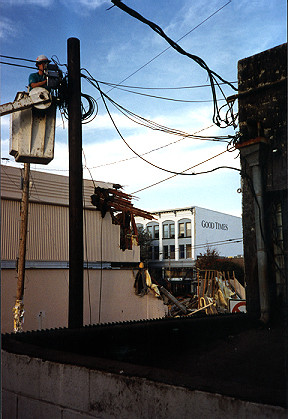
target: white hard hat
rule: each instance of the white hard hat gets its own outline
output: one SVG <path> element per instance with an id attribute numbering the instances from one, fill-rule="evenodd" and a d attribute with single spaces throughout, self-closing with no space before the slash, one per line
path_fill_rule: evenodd
<path id="1" fill-rule="evenodd" d="M 50 62 L 50 60 L 44 55 L 39 55 L 36 59 L 36 64 L 42 62 Z"/>

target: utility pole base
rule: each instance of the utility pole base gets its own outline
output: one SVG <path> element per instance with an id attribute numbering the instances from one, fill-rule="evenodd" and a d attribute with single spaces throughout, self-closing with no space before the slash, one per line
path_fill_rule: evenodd
<path id="1" fill-rule="evenodd" d="M 24 331 L 23 330 L 24 317 L 24 313 L 25 313 L 23 300 L 19 300 L 17 299 L 14 307 L 13 307 L 14 327 L 14 331 L 15 333 Z"/>

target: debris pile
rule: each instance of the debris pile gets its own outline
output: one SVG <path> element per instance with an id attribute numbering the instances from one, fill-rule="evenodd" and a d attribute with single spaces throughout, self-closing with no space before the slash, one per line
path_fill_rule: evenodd
<path id="1" fill-rule="evenodd" d="M 175 302 L 175 298 L 169 293 L 170 297 L 165 293 L 166 297 L 168 298 L 169 314 L 172 317 L 183 316 L 190 316 L 201 311 L 207 314 L 212 314 L 225 313 L 229 311 L 229 299 L 245 299 L 245 289 L 237 280 L 233 271 L 232 279 L 229 274 L 230 273 L 208 270 L 197 272 L 197 294 L 184 297 L 178 297 L 177 302 Z M 159 291 L 163 292 L 162 286 Z"/>

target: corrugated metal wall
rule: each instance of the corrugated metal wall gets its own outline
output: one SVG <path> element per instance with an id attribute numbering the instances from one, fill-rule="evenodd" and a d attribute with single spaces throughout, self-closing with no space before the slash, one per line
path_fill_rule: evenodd
<path id="1" fill-rule="evenodd" d="M 30 203 L 29 208 L 26 259 L 36 261 L 68 261 L 69 226 L 68 223 L 69 216 L 67 207 L 43 204 Z M 84 219 L 84 260 L 93 261 L 126 262 L 137 262 L 139 259 L 139 248 L 138 246 L 131 250 L 122 251 L 119 246 L 120 238 L 120 227 L 112 224 L 110 214 L 106 214 L 105 218 L 102 219 L 99 211 L 86 209 Z M 1 217 L 2 221 L 1 234 L 1 256 L 2 260 L 16 260 L 18 256 L 19 242 L 20 216 L 20 202 L 3 199 L 1 207 Z"/>
<path id="2" fill-rule="evenodd" d="M 68 183 L 66 177 L 54 175 L 49 175 L 33 172 L 31 178 L 33 182 L 29 207 L 26 259 L 36 261 L 68 261 L 69 210 L 66 204 Z M 84 260 L 92 262 L 106 261 L 111 262 L 137 262 L 140 258 L 140 250 L 138 246 L 124 252 L 120 248 L 120 227 L 113 224 L 109 213 L 102 219 L 100 213 L 90 203 L 90 196 L 94 190 L 92 181 L 85 181 L 85 199 L 87 203 L 84 215 Z M 2 170 L 1 183 L 1 194 L 2 198 L 1 213 L 2 220 L 1 237 L 1 260 L 16 260 L 18 255 L 19 241 L 21 185 L 19 168 L 6 167 Z M 36 180 L 39 175 L 41 182 Z M 53 183 L 54 177 L 58 181 Z M 46 175 L 50 181 L 45 180 Z M 58 195 L 56 204 L 55 199 Z"/>

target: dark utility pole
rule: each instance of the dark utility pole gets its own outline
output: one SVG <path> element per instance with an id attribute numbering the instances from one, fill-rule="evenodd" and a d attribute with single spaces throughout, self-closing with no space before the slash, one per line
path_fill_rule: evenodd
<path id="1" fill-rule="evenodd" d="M 83 326 L 83 214 L 82 191 L 82 134 L 81 111 L 81 88 L 80 65 L 80 41 L 76 38 L 69 38 L 67 42 L 68 64 L 68 90 L 69 98 L 68 107 L 69 123 L 68 127 L 69 147 L 69 303 L 68 328 L 77 328 Z"/>

